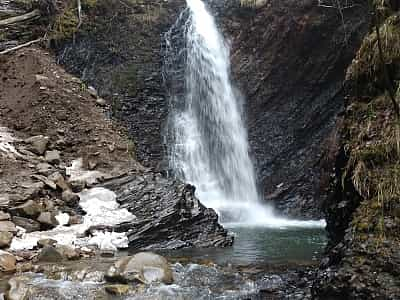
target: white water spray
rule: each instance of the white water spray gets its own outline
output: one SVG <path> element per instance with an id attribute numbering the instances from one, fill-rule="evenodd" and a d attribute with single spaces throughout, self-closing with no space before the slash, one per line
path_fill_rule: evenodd
<path id="1" fill-rule="evenodd" d="M 275 217 L 271 209 L 260 204 L 259 197 L 256 186 L 255 174 L 249 154 L 249 148 L 241 108 L 241 96 L 233 87 L 230 80 L 230 54 L 222 36 L 219 32 L 213 17 L 209 12 L 201 0 L 187 0 L 188 9 L 181 17 L 166 38 L 167 48 L 167 55 L 181 55 L 182 51 L 177 49 L 173 54 L 175 40 L 172 32 L 180 26 L 181 19 L 187 17 L 186 21 L 183 26 L 186 52 L 184 58 L 184 84 L 178 92 L 170 88 L 171 106 L 171 128 L 172 142 L 170 148 L 170 164 L 177 176 L 195 186 L 197 195 L 206 206 L 214 208 L 220 215 L 222 223 L 248 224 L 274 226 L 321 226 L 322 222 L 309 222 L 291 221 Z"/>

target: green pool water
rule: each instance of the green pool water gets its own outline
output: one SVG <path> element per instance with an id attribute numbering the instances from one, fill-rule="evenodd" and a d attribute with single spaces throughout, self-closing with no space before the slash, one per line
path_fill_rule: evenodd
<path id="1" fill-rule="evenodd" d="M 248 227 L 234 227 L 232 228 L 226 227 L 235 237 L 235 241 L 232 247 L 212 249 L 192 249 L 175 251 L 168 253 L 168 256 L 174 257 L 190 257 L 195 260 L 200 259 L 210 260 L 221 265 L 231 264 L 238 265 L 250 265 L 282 263 L 307 263 L 318 260 L 322 253 L 327 241 L 325 229 L 319 228 L 286 228 Z"/>

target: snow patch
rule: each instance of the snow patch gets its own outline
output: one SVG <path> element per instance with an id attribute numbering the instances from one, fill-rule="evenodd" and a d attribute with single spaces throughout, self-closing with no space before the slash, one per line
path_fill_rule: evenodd
<path id="1" fill-rule="evenodd" d="M 7 157 L 14 158 L 16 157 L 14 156 L 21 156 L 12 144 L 12 143 L 16 141 L 17 140 L 13 137 L 8 128 L 4 127 L 0 127 L 0 156 L 3 152 Z"/>
<path id="2" fill-rule="evenodd" d="M 94 184 L 98 182 L 98 179 L 104 177 L 105 174 L 101 172 L 97 171 L 93 171 L 85 170 L 83 168 L 83 161 L 82 157 L 72 161 L 72 163 L 71 167 L 66 167 L 66 175 L 70 176 L 69 181 L 77 181 L 86 182 L 89 184 Z"/>
<path id="3" fill-rule="evenodd" d="M 12 242 L 10 250 L 30 250 L 37 246 L 37 242 L 42 239 L 51 239 L 56 240 L 58 244 L 73 246 L 95 246 L 102 250 L 116 250 L 128 247 L 128 239 L 126 233 L 109 232 L 95 231 L 91 237 L 83 237 L 88 229 L 93 226 L 114 226 L 124 222 L 128 222 L 137 218 L 125 208 L 121 208 L 116 199 L 116 193 L 104 188 L 93 188 L 84 191 L 79 194 L 80 198 L 79 204 L 87 214 L 84 216 L 82 224 L 68 226 L 69 215 L 64 213 L 60 214 L 56 217 L 60 225 L 53 229 L 48 231 L 27 233 L 22 233 L 20 237 L 15 237 Z"/>

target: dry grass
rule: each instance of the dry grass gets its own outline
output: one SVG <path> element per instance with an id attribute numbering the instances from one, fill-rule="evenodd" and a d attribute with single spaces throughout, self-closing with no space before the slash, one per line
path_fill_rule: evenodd
<path id="1" fill-rule="evenodd" d="M 380 59 L 376 32 L 373 32 L 365 39 L 353 63 L 349 69 L 347 74 L 348 80 L 357 80 L 360 78 L 368 78 L 372 79 L 382 73 L 382 65 Z M 400 16 L 395 15 L 388 18 L 379 28 L 381 36 L 383 52 L 384 54 L 385 64 L 389 65 L 396 64 L 400 64 Z"/>

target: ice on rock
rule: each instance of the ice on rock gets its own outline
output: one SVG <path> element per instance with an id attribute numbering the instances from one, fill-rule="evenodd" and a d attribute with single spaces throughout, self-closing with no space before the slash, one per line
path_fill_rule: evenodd
<path id="1" fill-rule="evenodd" d="M 8 128 L 4 127 L 0 127 L 0 155 L 4 154 L 8 157 L 15 158 L 15 156 L 21 156 L 12 144 L 12 143 L 16 141 L 16 140 L 9 131 Z"/>
<path id="2" fill-rule="evenodd" d="M 11 245 L 12 250 L 34 249 L 40 239 L 52 239 L 63 245 L 78 246 L 96 246 L 102 250 L 114 250 L 128 247 L 128 240 L 126 233 L 106 232 L 98 231 L 94 232 L 92 237 L 81 237 L 90 227 L 103 225 L 108 226 L 114 226 L 124 222 L 132 221 L 135 217 L 126 209 L 121 209 L 116 199 L 116 193 L 104 188 L 93 188 L 80 192 L 80 205 L 86 213 L 82 224 L 68 226 L 69 215 L 64 213 L 60 214 L 56 217 L 60 225 L 53 229 L 48 231 L 27 233 L 24 233 L 19 237 L 14 238 Z"/>
<path id="3" fill-rule="evenodd" d="M 104 177 L 105 174 L 101 173 L 103 172 L 95 171 L 91 171 L 83 169 L 83 160 L 84 159 L 80 158 L 73 161 L 72 162 L 71 167 L 67 167 L 66 170 L 66 174 L 70 177 L 69 180 L 72 181 L 80 181 L 85 182 L 89 184 L 93 184 L 97 183 L 99 178 Z"/>

